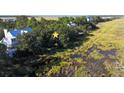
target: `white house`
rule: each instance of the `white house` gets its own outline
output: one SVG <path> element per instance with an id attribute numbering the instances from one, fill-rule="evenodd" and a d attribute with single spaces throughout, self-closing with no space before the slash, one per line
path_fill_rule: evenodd
<path id="1" fill-rule="evenodd" d="M 73 27 L 77 26 L 77 24 L 73 22 L 70 22 L 66 25 L 69 27 Z M 88 22 L 93 21 L 94 20 L 92 16 L 86 16 L 87 23 Z"/>
<path id="2" fill-rule="evenodd" d="M 3 38 L 0 42 L 1 43 L 7 46 L 7 53 L 11 56 L 14 51 L 16 51 L 15 48 L 18 43 L 17 39 L 16 39 L 18 35 L 22 35 L 23 33 L 27 33 L 32 31 L 32 29 L 31 28 L 27 28 L 23 29 L 17 30 L 18 29 L 7 31 L 7 29 L 4 29 L 4 34 L 5 38 L 4 36 Z"/>
<path id="3" fill-rule="evenodd" d="M 92 16 L 86 16 L 86 19 L 89 23 L 89 21 L 93 21 L 94 20 Z"/>
<path id="4" fill-rule="evenodd" d="M 72 27 L 77 26 L 76 23 L 70 22 L 66 25 L 69 27 Z"/>

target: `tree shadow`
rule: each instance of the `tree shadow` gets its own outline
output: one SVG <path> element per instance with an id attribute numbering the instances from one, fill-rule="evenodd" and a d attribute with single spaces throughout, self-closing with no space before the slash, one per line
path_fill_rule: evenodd
<path id="1" fill-rule="evenodd" d="M 14 57 L 16 58 L 10 59 L 10 62 L 0 62 L 0 77 L 6 77 L 4 76 L 11 77 L 34 77 L 38 76 L 42 77 L 43 76 L 47 76 L 47 72 L 52 68 L 52 66 L 58 65 L 61 61 L 60 62 L 60 58 L 48 56 L 49 55 L 40 55 L 36 56 L 32 56 L 20 58 Z"/>

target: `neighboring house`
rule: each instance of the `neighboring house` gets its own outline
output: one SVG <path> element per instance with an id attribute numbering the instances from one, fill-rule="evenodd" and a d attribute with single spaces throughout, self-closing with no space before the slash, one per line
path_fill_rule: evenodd
<path id="1" fill-rule="evenodd" d="M 69 27 L 73 27 L 78 25 L 77 24 L 72 22 L 70 22 L 66 25 Z"/>
<path id="2" fill-rule="evenodd" d="M 66 25 L 69 27 L 73 27 L 77 26 L 77 24 L 73 22 L 70 22 Z M 91 16 L 86 16 L 87 23 L 88 22 L 93 21 L 95 19 Z"/>
<path id="3" fill-rule="evenodd" d="M 2 21 L 5 22 L 15 22 L 16 21 L 16 17 L 4 17 L 0 16 L 0 19 L 4 20 Z"/>
<path id="4" fill-rule="evenodd" d="M 70 22 L 66 25 L 69 27 L 73 27 L 77 26 L 77 24 L 73 22 Z M 92 16 L 86 16 L 87 23 L 88 22 L 93 21 L 94 20 Z"/>
<path id="5" fill-rule="evenodd" d="M 104 17 L 100 17 L 103 19 L 112 19 L 114 17 L 110 17 L 108 16 L 109 17 L 106 16 Z"/>
<path id="6" fill-rule="evenodd" d="M 15 51 L 16 51 L 15 47 L 17 47 L 15 46 L 19 44 L 16 38 L 17 38 L 18 35 L 23 35 L 25 33 L 32 32 L 32 29 L 30 28 L 26 28 L 24 29 L 16 30 L 18 29 L 7 31 L 7 29 L 4 29 L 4 33 L 5 37 L 1 40 L 2 43 L 7 46 L 7 52 L 11 57 L 13 53 Z"/>
<path id="7" fill-rule="evenodd" d="M 93 21 L 94 20 L 92 16 L 87 16 L 86 18 L 88 22 L 91 21 Z"/>

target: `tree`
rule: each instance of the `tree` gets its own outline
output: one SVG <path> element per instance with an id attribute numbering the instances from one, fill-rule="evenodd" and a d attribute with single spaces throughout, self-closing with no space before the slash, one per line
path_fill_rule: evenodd
<path id="1" fill-rule="evenodd" d="M 0 30 L 0 39 L 1 41 L 4 36 L 4 31 L 2 30 Z"/>
<path id="2" fill-rule="evenodd" d="M 17 47 L 18 51 L 19 50 L 25 51 L 24 50 L 32 52 L 34 54 L 36 54 L 41 53 L 42 55 L 43 51 L 45 51 L 48 47 L 48 46 L 51 34 L 47 32 L 49 31 L 45 30 L 39 31 L 41 30 L 37 31 L 39 30 L 35 31 L 34 31 L 30 33 L 27 33 L 21 36 L 17 36 L 19 37 L 17 38 L 20 43 Z"/>
<path id="3" fill-rule="evenodd" d="M 44 26 L 48 24 L 48 22 L 45 18 L 41 17 L 40 20 L 40 25 L 43 26 Z"/>
<path id="4" fill-rule="evenodd" d="M 38 26 L 39 24 L 37 20 L 36 21 L 35 17 L 33 17 L 29 20 L 28 21 L 28 27 L 34 28 Z"/>
<path id="5" fill-rule="evenodd" d="M 82 17 L 76 17 L 74 21 L 78 26 L 81 25 L 85 25 L 83 24 L 87 23 L 86 17 L 84 16 L 80 16 Z"/>
<path id="6" fill-rule="evenodd" d="M 28 24 L 28 17 L 26 16 L 17 16 L 16 19 L 16 28 L 23 29 L 21 28 L 26 28 Z"/>
<path id="7" fill-rule="evenodd" d="M 99 23 L 97 22 L 102 22 L 104 20 L 99 16 L 92 16 L 93 20 L 91 22 L 95 24 Z"/>
<path id="8" fill-rule="evenodd" d="M 0 56 L 1 56 L 5 55 L 6 47 L 5 45 L 1 44 L 0 45 Z"/>
<path id="9" fill-rule="evenodd" d="M 66 24 L 67 24 L 71 21 L 69 17 L 60 17 L 59 20 L 61 23 Z M 72 19 L 72 18 L 71 17 L 71 19 Z"/>
<path id="10" fill-rule="evenodd" d="M 71 17 L 65 17 L 61 18 L 57 21 L 49 21 L 43 18 L 42 17 L 39 23 L 35 18 L 30 18 L 32 19 L 28 21 L 28 25 L 33 28 L 33 32 L 22 35 L 24 36 L 20 36 L 19 35 L 18 40 L 20 43 L 18 46 L 18 50 L 27 50 L 35 54 L 39 53 L 43 53 L 42 54 L 49 48 L 53 48 L 57 43 L 57 47 L 59 48 L 63 48 L 61 47 L 67 48 L 70 44 L 71 43 L 75 42 L 78 38 L 79 34 L 79 32 L 81 32 L 85 35 L 87 35 L 88 31 L 93 29 L 93 25 L 89 23 L 86 21 L 86 17 L 78 17 L 80 18 L 76 17 L 77 18 Z M 77 23 L 79 25 L 75 27 L 68 27 L 66 23 L 66 22 L 71 22 L 69 21 L 73 21 Z M 52 34 L 56 32 L 58 34 L 58 38 L 54 38 Z M 61 20 L 62 22 L 59 21 Z M 63 23 L 64 21 L 65 23 Z"/>

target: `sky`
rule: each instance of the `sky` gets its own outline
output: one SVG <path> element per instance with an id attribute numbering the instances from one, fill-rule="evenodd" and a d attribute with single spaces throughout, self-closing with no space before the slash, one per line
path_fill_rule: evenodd
<path id="1" fill-rule="evenodd" d="M 124 5 L 123 0 L 0 0 L 0 15 L 106 15 L 124 15 Z"/>

